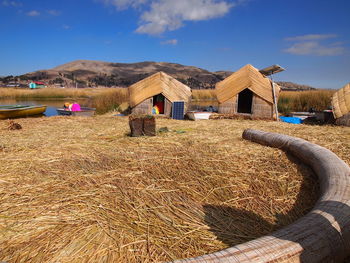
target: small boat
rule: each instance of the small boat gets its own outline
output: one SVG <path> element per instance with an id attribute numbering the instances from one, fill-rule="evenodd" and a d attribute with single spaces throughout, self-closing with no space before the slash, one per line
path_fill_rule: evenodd
<path id="1" fill-rule="evenodd" d="M 208 120 L 210 116 L 213 113 L 211 112 L 200 112 L 194 111 L 191 111 L 187 112 L 187 117 L 188 115 L 189 119 L 194 120 Z"/>
<path id="2" fill-rule="evenodd" d="M 47 106 L 41 105 L 7 105 L 5 106 L 0 106 L 0 119 L 18 118 L 22 117 L 26 117 L 38 115 L 43 114 L 46 110 Z"/>
<path id="3" fill-rule="evenodd" d="M 81 116 L 90 117 L 94 115 L 96 110 L 96 108 L 83 107 L 82 106 L 80 111 L 72 111 L 61 108 L 57 109 L 56 108 L 58 115 L 69 116 Z"/>

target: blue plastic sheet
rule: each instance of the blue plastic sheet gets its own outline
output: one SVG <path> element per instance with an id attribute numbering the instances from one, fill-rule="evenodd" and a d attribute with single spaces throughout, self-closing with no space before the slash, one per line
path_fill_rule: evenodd
<path id="1" fill-rule="evenodd" d="M 302 123 L 302 119 L 297 117 L 286 117 L 282 116 L 281 115 L 280 120 L 287 123 L 297 124 L 301 124 Z"/>

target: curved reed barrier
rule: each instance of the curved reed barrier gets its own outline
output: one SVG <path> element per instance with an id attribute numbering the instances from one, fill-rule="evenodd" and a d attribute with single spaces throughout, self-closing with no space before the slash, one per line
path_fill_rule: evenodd
<path id="1" fill-rule="evenodd" d="M 271 234 L 233 247 L 214 253 L 190 259 L 179 260 L 175 262 L 221 262 L 240 263 L 257 262 L 261 263 L 274 262 L 304 262 L 308 263 L 325 262 L 343 262 L 346 257 L 350 255 L 350 167 L 332 152 L 322 147 L 297 138 L 280 134 L 248 129 L 243 132 L 243 138 L 267 146 L 278 148 L 297 157 L 300 161 L 310 166 L 318 176 L 320 182 L 321 196 L 312 211 L 292 224 Z"/>

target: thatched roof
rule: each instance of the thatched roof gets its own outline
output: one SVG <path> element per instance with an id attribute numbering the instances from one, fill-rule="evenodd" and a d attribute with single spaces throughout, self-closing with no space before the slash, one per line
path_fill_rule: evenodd
<path id="1" fill-rule="evenodd" d="M 333 113 L 335 117 L 335 118 L 339 118 L 350 112 L 350 83 L 349 83 L 343 87 L 343 88 L 339 90 L 333 95 L 332 100 Z"/>
<path id="2" fill-rule="evenodd" d="M 248 64 L 237 71 L 222 81 L 216 84 L 217 98 L 220 104 L 232 98 L 238 94 L 238 93 L 247 88 L 260 97 L 265 100 L 273 104 L 273 96 L 271 82 L 269 79 L 261 74 L 258 69 L 249 64 Z M 276 92 L 277 96 L 279 94 L 280 88 L 277 84 L 275 84 Z"/>
<path id="3" fill-rule="evenodd" d="M 130 104 L 131 108 L 137 105 L 147 99 L 160 93 L 164 95 L 168 100 L 172 102 L 177 101 L 189 101 L 192 93 L 190 88 L 172 77 L 163 72 L 158 72 L 136 83 L 129 87 Z"/>

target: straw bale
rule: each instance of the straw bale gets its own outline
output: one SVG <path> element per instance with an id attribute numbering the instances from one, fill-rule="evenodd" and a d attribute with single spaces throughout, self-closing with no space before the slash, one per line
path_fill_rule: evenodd
<path id="1" fill-rule="evenodd" d="M 131 116 L 129 118 L 129 124 L 131 132 L 130 136 L 135 137 L 143 136 L 143 119 L 141 118 L 130 118 Z"/>
<path id="2" fill-rule="evenodd" d="M 231 99 L 235 96 L 240 92 L 247 88 L 251 90 L 251 91 L 270 103 L 274 104 L 271 82 L 269 79 L 261 74 L 258 69 L 249 64 L 248 64 L 237 71 L 222 81 L 216 84 L 216 88 L 217 98 L 219 103 L 223 103 Z M 275 84 L 276 94 L 279 95 L 280 88 L 277 84 Z"/>
<path id="3" fill-rule="evenodd" d="M 129 118 L 129 124 L 131 132 L 131 136 L 133 137 L 146 136 L 155 136 L 156 134 L 156 122 L 154 116 L 148 115 L 130 115 Z"/>
<path id="4" fill-rule="evenodd" d="M 152 116 L 151 118 L 147 117 L 143 119 L 143 127 L 144 135 L 147 136 L 155 136 L 156 134 L 156 121 L 154 117 Z"/>
<path id="5" fill-rule="evenodd" d="M 343 87 L 343 88 L 339 90 L 333 95 L 332 100 L 333 114 L 336 119 L 341 117 L 350 112 L 350 83 L 349 83 Z"/>
<path id="6" fill-rule="evenodd" d="M 130 106 L 134 107 L 147 99 L 156 95 L 161 94 L 171 102 L 178 101 L 182 101 L 189 102 L 191 95 L 191 89 L 187 86 L 170 76 L 163 72 L 158 72 L 130 86 L 129 88 Z"/>

